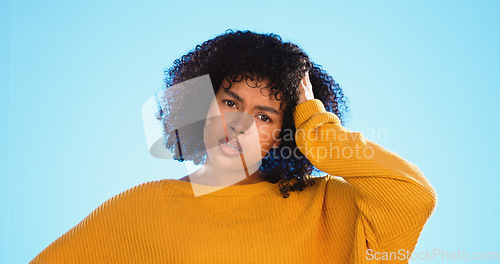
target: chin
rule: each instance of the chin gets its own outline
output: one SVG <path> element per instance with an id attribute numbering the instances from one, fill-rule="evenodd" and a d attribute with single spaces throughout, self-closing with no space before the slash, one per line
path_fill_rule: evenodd
<path id="1" fill-rule="evenodd" d="M 245 169 L 242 162 L 241 157 L 242 156 L 244 157 L 245 163 L 249 174 L 253 173 L 260 168 L 262 162 L 262 158 L 254 157 L 247 155 L 228 156 L 218 151 L 211 150 L 213 151 L 208 151 L 207 155 L 208 155 L 211 161 L 214 165 L 218 167 L 232 172 L 236 172 L 241 171 L 244 173 Z"/>

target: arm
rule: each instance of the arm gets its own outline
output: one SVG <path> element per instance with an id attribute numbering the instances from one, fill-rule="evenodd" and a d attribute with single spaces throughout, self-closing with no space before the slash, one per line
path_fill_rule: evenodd
<path id="1" fill-rule="evenodd" d="M 296 140 L 299 150 L 319 169 L 329 174 L 341 177 L 355 189 L 356 205 L 359 211 L 357 220 L 355 250 L 358 258 L 365 258 L 366 248 L 379 252 L 397 251 L 402 248 L 411 252 L 415 246 L 420 233 L 424 225 L 434 210 L 437 200 L 437 194 L 418 167 L 396 154 L 365 138 L 361 132 L 352 132 L 342 126 L 338 117 L 334 114 L 326 111 L 322 102 L 309 97 L 302 100 L 296 108 L 294 118 L 297 129 Z M 326 203 L 328 204 L 328 194 Z"/>

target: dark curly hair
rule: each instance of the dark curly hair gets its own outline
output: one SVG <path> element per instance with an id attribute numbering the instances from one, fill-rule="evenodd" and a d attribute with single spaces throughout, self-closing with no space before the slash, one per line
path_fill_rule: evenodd
<path id="1" fill-rule="evenodd" d="M 301 191 L 310 184 L 315 184 L 309 176 L 314 172 L 319 172 L 300 151 L 294 151 L 297 147 L 295 140 L 296 129 L 294 123 L 293 115 L 298 99 L 298 90 L 300 82 L 308 70 L 315 98 L 322 101 L 327 111 L 335 113 L 343 125 L 349 112 L 347 104 L 348 100 L 335 80 L 323 70 L 321 66 L 311 61 L 306 53 L 294 44 L 282 41 L 281 37 L 275 34 L 260 34 L 249 31 L 239 31 L 227 30 L 225 33 L 203 43 L 187 54 L 176 60 L 172 66 L 164 72 L 167 93 L 170 86 L 204 75 L 209 74 L 215 95 L 225 78 L 230 83 L 240 81 L 243 75 L 246 79 L 255 77 L 269 80 L 268 86 L 259 88 L 270 89 L 271 95 L 285 104 L 283 124 L 280 136 L 281 142 L 279 148 L 272 148 L 262 162 L 260 168 L 266 180 L 273 183 L 280 183 L 280 193 L 287 199 L 289 191 Z M 191 160 L 197 165 L 205 161 L 206 155 L 204 151 L 202 129 L 205 121 L 192 125 L 188 130 L 184 131 L 192 140 L 188 143 L 181 144 L 170 126 L 190 102 L 182 102 L 183 98 L 178 96 L 169 96 L 170 100 L 176 100 L 175 105 L 179 108 L 166 110 L 160 108 L 156 117 L 163 122 L 165 130 L 173 132 L 165 133 L 165 146 L 175 154 L 174 159 L 179 161 Z M 209 105 L 196 107 L 206 113 Z M 292 136 L 283 137 L 285 131 L 292 132 Z M 194 154 L 186 155 L 181 152 Z"/>

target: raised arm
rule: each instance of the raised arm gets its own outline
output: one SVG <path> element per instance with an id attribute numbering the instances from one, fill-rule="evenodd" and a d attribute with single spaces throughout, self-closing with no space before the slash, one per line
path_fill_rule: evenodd
<path id="1" fill-rule="evenodd" d="M 361 132 L 352 132 L 341 125 L 340 120 L 335 114 L 326 111 L 323 104 L 320 100 L 309 98 L 300 102 L 295 111 L 296 141 L 300 151 L 319 169 L 329 174 L 341 177 L 355 190 L 356 204 L 359 211 L 357 220 L 355 251 L 359 260 L 366 259 L 366 253 L 369 248 L 373 252 L 390 252 L 402 250 L 411 253 L 416 245 L 417 240 L 424 225 L 432 213 L 437 203 L 437 194 L 418 167 L 396 154 L 365 138 Z M 329 199 L 327 187 L 326 204 Z M 406 259 L 401 263 L 407 263 Z"/>

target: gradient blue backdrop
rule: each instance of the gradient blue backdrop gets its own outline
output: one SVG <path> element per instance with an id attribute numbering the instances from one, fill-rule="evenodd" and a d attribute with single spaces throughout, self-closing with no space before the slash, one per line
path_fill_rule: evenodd
<path id="1" fill-rule="evenodd" d="M 1 175 L 0 263 L 27 263 L 52 242 L 79 222 L 94 209 L 112 196 L 143 182 L 165 178 L 181 178 L 184 167 L 177 162 L 158 160 L 148 155 L 141 118 L 141 106 L 162 83 L 164 69 L 196 45 L 231 28 L 276 33 L 302 47 L 314 61 L 322 65 L 343 88 L 350 101 L 352 117 L 346 128 L 367 133 L 367 137 L 393 151 L 420 167 L 437 191 L 439 199 L 435 212 L 423 231 L 415 252 L 438 249 L 450 252 L 500 252 L 499 226 L 499 178 L 498 99 L 500 95 L 497 77 L 499 70 L 500 5 L 498 1 L 281 1 L 253 1 L 239 4 L 231 1 L 136 1 L 1 1 L 0 85 L 1 133 L 0 171 Z M 458 263 L 437 259 L 411 263 Z M 468 263 L 494 263 L 489 261 L 474 261 Z"/>

